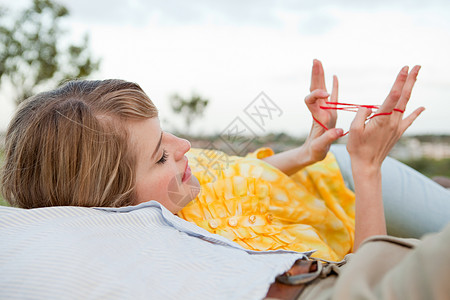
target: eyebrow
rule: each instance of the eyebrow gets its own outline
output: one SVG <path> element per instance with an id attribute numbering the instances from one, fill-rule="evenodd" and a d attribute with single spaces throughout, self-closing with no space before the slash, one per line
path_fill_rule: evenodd
<path id="1" fill-rule="evenodd" d="M 163 132 L 161 132 L 161 135 L 157 145 L 151 157 L 153 160 L 155 156 L 159 149 L 161 145 L 162 140 Z"/>

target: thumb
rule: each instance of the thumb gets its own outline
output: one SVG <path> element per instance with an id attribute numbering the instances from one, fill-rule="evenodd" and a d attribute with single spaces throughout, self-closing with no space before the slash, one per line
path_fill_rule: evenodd
<path id="1" fill-rule="evenodd" d="M 343 136 L 343 130 L 339 128 L 334 128 L 328 130 L 322 135 L 316 139 L 316 145 L 321 148 L 325 148 L 329 146 L 333 142 Z"/>

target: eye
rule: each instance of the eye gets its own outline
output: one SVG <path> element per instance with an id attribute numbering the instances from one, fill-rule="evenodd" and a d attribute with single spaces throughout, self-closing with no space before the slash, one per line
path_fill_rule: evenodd
<path id="1" fill-rule="evenodd" d="M 164 148 L 163 153 L 162 157 L 155 163 L 160 164 L 164 164 L 166 161 L 168 157 L 168 154 L 166 150 Z"/>

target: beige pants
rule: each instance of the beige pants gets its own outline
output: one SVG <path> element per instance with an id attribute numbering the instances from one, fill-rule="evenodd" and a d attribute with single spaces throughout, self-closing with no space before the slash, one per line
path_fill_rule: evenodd
<path id="1" fill-rule="evenodd" d="M 348 263 L 338 270 L 339 275 L 332 275 L 324 279 L 317 279 L 305 289 L 299 299 L 421 299 L 450 299 L 450 223 L 444 230 L 437 234 L 426 235 L 422 240 L 405 239 L 383 236 L 372 237 L 365 242 L 356 253 L 348 256 Z"/>

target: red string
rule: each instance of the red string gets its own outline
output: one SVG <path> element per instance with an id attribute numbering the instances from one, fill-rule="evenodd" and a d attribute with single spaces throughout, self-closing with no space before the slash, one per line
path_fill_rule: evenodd
<path id="1" fill-rule="evenodd" d="M 359 107 L 360 108 L 362 107 L 366 108 L 373 109 L 377 109 L 381 108 L 377 105 L 362 105 L 346 103 L 336 102 L 332 102 L 326 101 L 325 103 L 329 105 L 335 105 L 333 106 L 320 106 L 321 109 L 327 109 L 342 110 L 346 111 L 357 112 Z M 385 115 L 390 115 L 395 111 L 402 113 L 404 113 L 404 110 L 403 110 L 395 108 L 391 112 L 379 113 L 374 114 L 365 120 L 369 120 L 375 117 Z M 315 121 L 322 127 L 326 130 L 330 130 L 328 128 L 313 116 L 312 116 L 314 120 Z M 346 135 L 350 132 L 348 131 L 341 136 L 344 136 Z M 342 107 L 338 107 L 339 105 L 344 106 Z"/>

